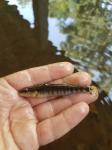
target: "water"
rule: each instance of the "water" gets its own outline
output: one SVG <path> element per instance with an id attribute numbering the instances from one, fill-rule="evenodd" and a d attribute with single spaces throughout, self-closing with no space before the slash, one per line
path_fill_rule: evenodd
<path id="1" fill-rule="evenodd" d="M 59 47 L 59 45 L 60 45 L 60 49 L 65 51 L 65 56 L 68 57 L 75 62 L 77 62 L 77 68 L 86 70 L 92 74 L 93 78 L 93 80 L 99 84 L 101 88 L 105 90 L 110 93 L 112 92 L 112 2 L 110 1 L 101 1 L 92 0 L 94 1 L 87 0 L 85 3 L 83 0 L 77 1 L 69 0 L 65 2 L 65 5 L 63 0 L 59 1 L 53 1 L 51 0 L 49 6 L 49 15 L 53 20 L 53 18 L 57 19 L 57 20 L 54 26 L 54 30 L 58 27 L 60 31 L 60 33 L 64 35 L 65 37 L 64 41 L 61 40 L 60 44 L 58 45 L 55 46 Z M 49 39 L 54 43 L 56 41 L 52 38 Z M 49 22 L 50 26 L 53 22 Z M 49 30 L 49 32 L 53 32 L 51 31 Z"/>
<path id="2" fill-rule="evenodd" d="M 107 91 L 110 98 L 112 94 L 112 40 L 111 42 L 112 36 L 112 21 L 111 23 L 112 15 L 112 3 L 110 2 L 106 3 L 106 2 L 102 0 L 97 3 L 94 2 L 96 1 L 91 2 L 87 1 L 88 2 L 83 3 L 83 1 L 78 2 L 72 1 L 68 1 L 63 5 L 64 1 L 62 0 L 61 1 L 54 2 L 56 1 L 49 1 L 49 10 L 47 13 L 49 14 L 48 19 L 48 40 L 51 41 L 54 46 L 56 46 L 57 50 L 61 51 L 65 51 L 65 56 L 68 57 L 77 64 L 77 68 L 82 70 L 82 69 L 87 71 L 91 73 L 94 81 L 98 83 L 101 87 L 103 89 Z M 31 0 L 11 0 L 7 3 L 10 5 L 16 4 L 17 8 L 17 9 L 22 16 L 22 17 L 28 21 L 31 28 L 35 28 L 35 19 L 33 8 L 33 4 Z M 94 6 L 92 7 L 94 7 L 91 11 L 86 9 L 86 8 Z M 82 12 L 80 12 L 82 7 L 86 7 Z M 54 11 L 55 8 L 58 11 Z M 67 10 L 68 8 L 68 14 L 67 12 L 66 14 Z M 37 21 L 37 26 L 38 24 L 38 19 Z M 60 4 L 60 7 L 57 6 Z M 63 8 L 62 10 L 60 9 Z M 79 16 L 80 13 L 80 17 Z"/>
<path id="3" fill-rule="evenodd" d="M 62 0 L 49 0 L 49 2 L 44 0 L 8 0 L 10 1 L 1 0 L 0 3 L 0 66 L 1 68 L 0 73 L 0 77 L 10 73 L 31 67 L 36 66 L 42 65 L 59 61 L 71 61 L 75 65 L 78 70 L 85 70 L 89 72 L 92 76 L 92 78 L 96 85 L 98 85 L 101 90 L 100 96 L 98 101 L 91 106 L 91 111 L 88 117 L 78 126 L 74 129 L 68 134 L 59 140 L 47 146 L 42 148 L 43 149 L 58 150 L 56 149 L 65 150 L 112 150 L 112 118 L 111 120 L 112 113 L 112 2 L 108 0 L 88 0 L 84 1 L 70 0 L 66 1 Z"/>

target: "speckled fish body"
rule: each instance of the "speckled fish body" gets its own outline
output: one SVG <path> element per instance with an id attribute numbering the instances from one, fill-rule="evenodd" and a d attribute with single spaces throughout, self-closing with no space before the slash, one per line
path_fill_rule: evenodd
<path id="1" fill-rule="evenodd" d="M 65 84 L 42 84 L 40 85 L 35 85 L 28 87 L 22 88 L 24 89 L 19 90 L 19 95 L 25 97 L 35 97 L 39 98 L 46 97 L 63 96 L 72 94 L 76 93 L 83 92 L 83 93 L 88 92 L 92 94 L 96 94 L 96 93 L 98 94 L 97 88 L 94 86 L 90 86 L 84 87 L 71 85 Z"/>

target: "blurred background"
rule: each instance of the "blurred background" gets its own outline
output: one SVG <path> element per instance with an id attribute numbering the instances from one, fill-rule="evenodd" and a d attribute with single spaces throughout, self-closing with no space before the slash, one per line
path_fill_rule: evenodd
<path id="1" fill-rule="evenodd" d="M 79 125 L 69 133 L 62 138 L 53 143 L 41 148 L 47 150 L 111 150 L 112 148 L 112 79 L 112 0 L 66 0 L 68 1 L 62 0 L 0 0 L 0 69 L 0 76 L 4 76 L 11 73 L 24 69 L 36 66 L 42 65 L 59 61 L 68 61 L 73 63 L 78 70 L 83 70 L 88 72 L 92 75 L 92 79 L 94 83 L 99 87 L 100 91 L 100 95 L 98 101 L 91 105 L 91 111 L 88 117 Z"/>

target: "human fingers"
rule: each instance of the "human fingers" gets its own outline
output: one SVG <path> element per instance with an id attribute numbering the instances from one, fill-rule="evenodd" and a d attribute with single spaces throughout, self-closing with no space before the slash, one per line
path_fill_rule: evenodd
<path id="1" fill-rule="evenodd" d="M 69 75 L 73 72 L 74 68 L 74 67 L 71 63 L 67 62 L 59 62 L 61 63 L 56 63 L 43 66 L 39 67 L 32 68 L 22 71 L 6 76 L 5 78 L 11 86 L 18 90 L 24 87 L 33 85 L 34 84 L 39 84 L 47 82 L 61 78 L 65 77 L 65 76 Z"/>
<path id="2" fill-rule="evenodd" d="M 91 77 L 89 73 L 88 75 L 88 73 L 83 71 L 79 71 L 79 72 L 74 73 L 66 77 L 59 79 L 56 80 L 51 83 L 58 84 L 56 83 L 60 84 L 65 83 L 65 84 L 69 84 L 77 86 L 89 86 L 91 83 Z"/>
<path id="3" fill-rule="evenodd" d="M 56 99 L 49 101 L 46 102 L 35 106 L 36 107 L 33 107 L 35 114 L 39 121 L 41 121 L 47 119 L 56 115 L 62 111 L 66 109 L 71 106 L 80 102 L 91 103 L 96 100 L 97 97 L 96 97 L 93 95 L 89 93 L 78 93 L 70 96 L 68 96 L 61 98 Z"/>
<path id="4" fill-rule="evenodd" d="M 79 124 L 79 122 L 83 120 L 88 113 L 89 112 L 89 108 L 87 104 L 83 102 L 79 103 L 70 107 L 62 112 L 63 113 L 58 114 L 58 115 L 51 118 L 47 119 L 43 121 L 38 124 L 37 125 L 37 131 L 39 143 L 39 145 L 44 145 L 49 143 L 61 137 L 68 132 L 77 125 Z"/>

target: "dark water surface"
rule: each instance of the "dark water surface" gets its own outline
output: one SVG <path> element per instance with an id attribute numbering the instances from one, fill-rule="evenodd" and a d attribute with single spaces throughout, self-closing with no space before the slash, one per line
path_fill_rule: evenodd
<path id="1" fill-rule="evenodd" d="M 40 149 L 45 150 L 112 150 L 112 0 L 67 0 L 69 1 L 61 0 L 11 0 L 7 1 L 3 0 L 0 0 L 0 69 L 0 76 L 2 76 L 24 69 L 31 67 L 36 66 L 42 65 L 59 61 L 69 61 L 76 65 L 77 70 L 85 70 L 89 72 L 92 76 L 93 80 L 99 87 L 101 91 L 99 98 L 97 102 L 91 105 L 91 111 L 88 117 L 78 126 L 69 133 L 62 138 L 53 143 Z"/>

